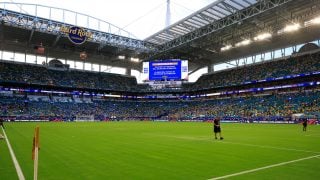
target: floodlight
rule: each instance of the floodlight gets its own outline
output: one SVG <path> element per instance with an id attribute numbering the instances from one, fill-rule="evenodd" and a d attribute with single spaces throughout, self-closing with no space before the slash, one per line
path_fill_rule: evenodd
<path id="1" fill-rule="evenodd" d="M 320 17 L 316 17 L 318 18 L 315 18 L 311 20 L 305 22 L 305 25 L 306 27 L 312 25 L 316 25 L 320 24 Z"/>
<path id="2" fill-rule="evenodd" d="M 248 45 L 252 42 L 251 41 L 250 39 L 245 39 L 247 40 L 244 40 L 236 44 L 235 46 L 240 47 L 238 46 L 243 46 Z"/>
<path id="3" fill-rule="evenodd" d="M 124 55 L 120 55 L 119 54 L 118 59 L 123 59 L 121 60 L 125 59 L 125 56 Z"/>
<path id="4" fill-rule="evenodd" d="M 291 32 L 296 31 L 301 28 L 300 24 L 291 24 L 293 25 L 288 25 L 282 30 L 285 32 Z"/>
<path id="5" fill-rule="evenodd" d="M 311 20 L 313 24 L 320 24 L 320 17 L 318 17 L 316 18 L 312 20 Z"/>
<path id="6" fill-rule="evenodd" d="M 135 62 L 139 62 L 141 60 L 139 58 L 135 58 L 131 57 L 130 60 L 130 61 Z"/>
<path id="7" fill-rule="evenodd" d="M 233 47 L 231 45 L 227 45 L 223 47 L 222 46 L 221 51 L 225 51 L 231 49 Z"/>
<path id="8" fill-rule="evenodd" d="M 272 37 L 271 33 L 262 33 L 264 34 L 260 34 L 255 37 L 254 38 L 255 41 L 259 41 L 267 39 Z"/>

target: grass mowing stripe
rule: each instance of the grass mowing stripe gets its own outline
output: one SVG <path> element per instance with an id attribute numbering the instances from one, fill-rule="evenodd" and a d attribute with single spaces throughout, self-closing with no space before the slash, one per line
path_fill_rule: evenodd
<path id="1" fill-rule="evenodd" d="M 304 158 L 294 160 L 280 163 L 267 166 L 254 169 L 244 171 L 236 173 L 223 176 L 209 179 L 210 180 L 214 180 L 223 179 L 227 178 L 241 175 L 249 173 L 258 171 L 270 168 L 281 166 L 288 164 L 297 162 L 306 160 L 314 158 L 319 158 L 320 156 L 320 155 L 314 155 L 316 156 L 311 156 Z"/>
<path id="2" fill-rule="evenodd" d="M 39 125 L 41 129 L 41 146 L 39 168 L 39 179 L 53 180 L 58 179 L 150 179 L 157 180 L 164 179 L 181 180 L 186 178 L 191 180 L 206 179 L 223 176 L 243 171 L 320 154 L 293 150 L 280 150 L 272 147 L 287 148 L 320 152 L 320 145 L 316 137 L 305 137 L 305 133 L 301 132 L 299 125 L 284 125 L 224 124 L 224 135 L 226 139 L 222 141 L 214 139 L 212 132 L 212 124 L 206 123 L 168 123 L 146 122 L 117 122 L 85 123 L 26 123 L 8 123 L 5 130 L 10 139 L 11 145 L 20 164 L 26 179 L 32 179 L 33 162 L 30 158 L 34 126 Z M 318 179 L 320 170 L 318 158 L 308 160 L 233 177 L 237 179 L 258 179 L 267 177 L 271 179 Z M 12 164 L 11 177 L 0 171 L 0 179 L 12 180 L 17 179 L 15 170 L 8 150 L 6 160 Z M 315 134 L 319 132 L 320 126 L 310 126 L 309 134 Z M 231 142 L 266 146 L 270 148 L 223 143 L 224 142 Z M 2 145 L 8 146 L 3 141 Z"/>
<path id="3" fill-rule="evenodd" d="M 19 180 L 25 180 L 25 178 L 22 171 L 20 166 L 17 160 L 13 150 L 11 146 L 8 138 L 4 129 L 2 128 L 4 127 L 1 127 L 4 134 L 5 139 L 7 143 L 9 150 L 11 156 L 15 167 L 16 169 L 17 174 L 19 178 Z"/>
<path id="4" fill-rule="evenodd" d="M 319 154 L 320 152 L 312 151 L 304 150 L 289 148 L 276 147 L 272 146 L 254 145 L 256 144 L 239 143 L 226 141 L 221 141 L 221 143 L 225 143 L 238 145 L 249 146 L 263 148 L 275 149 L 279 150 L 283 150 L 294 151 L 301 152 L 314 153 Z"/>
<path id="5" fill-rule="evenodd" d="M 312 153 L 320 154 L 320 152 L 305 150 L 290 148 L 286 148 L 270 146 L 258 145 L 254 144 L 242 143 L 232 142 L 224 140 L 222 141 L 216 141 L 215 144 L 216 142 L 220 143 L 224 143 L 237 145 L 248 146 L 261 148 L 274 149 L 278 150 L 293 151 L 301 152 Z M 175 136 L 161 135 L 163 137 L 168 137 L 180 139 L 195 141 L 212 141 L 212 138 L 200 137 L 196 138 L 198 137 L 179 136 Z"/>

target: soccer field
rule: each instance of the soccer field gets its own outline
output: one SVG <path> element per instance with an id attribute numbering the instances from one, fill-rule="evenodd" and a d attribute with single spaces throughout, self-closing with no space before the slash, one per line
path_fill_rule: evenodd
<path id="1" fill-rule="evenodd" d="M 211 123 L 130 122 L 99 122 L 97 123 L 6 123 L 6 133 L 26 179 L 33 179 L 33 163 L 31 156 L 33 134 L 36 124 L 40 126 L 39 178 L 40 179 L 162 179 L 209 179 L 221 177 L 230 179 L 320 179 L 320 126 L 308 126 L 308 132 L 302 132 L 302 125 L 241 124 L 222 124 L 222 130 L 225 140 L 214 140 Z M 6 142 L 1 139 L 0 144 L 0 179 L 7 180 L 18 179 Z"/>

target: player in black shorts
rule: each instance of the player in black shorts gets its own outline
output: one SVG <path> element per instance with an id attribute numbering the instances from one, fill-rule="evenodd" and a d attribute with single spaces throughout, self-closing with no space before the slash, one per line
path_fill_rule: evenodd
<path id="1" fill-rule="evenodd" d="M 214 119 L 213 124 L 213 128 L 215 136 L 215 139 L 217 139 L 217 135 L 218 133 L 221 141 L 223 138 L 221 135 L 220 119 L 219 117 L 218 117 Z"/>
<path id="2" fill-rule="evenodd" d="M 307 126 L 308 122 L 307 118 L 304 118 L 303 121 L 302 126 L 303 124 L 303 131 L 306 131 L 307 130 Z"/>

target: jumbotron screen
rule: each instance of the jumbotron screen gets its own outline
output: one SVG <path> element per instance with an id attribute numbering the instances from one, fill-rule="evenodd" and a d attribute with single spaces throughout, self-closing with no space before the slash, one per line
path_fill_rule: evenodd
<path id="1" fill-rule="evenodd" d="M 142 77 L 143 75 L 143 80 L 148 81 L 162 81 L 166 80 L 168 81 L 173 80 L 177 81 L 182 80 L 188 80 L 188 61 L 186 60 L 174 59 L 170 59 L 168 60 L 155 61 L 145 62 L 143 64 L 143 70 Z"/>

